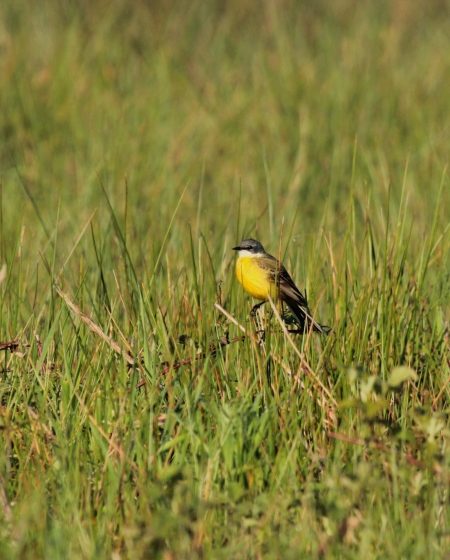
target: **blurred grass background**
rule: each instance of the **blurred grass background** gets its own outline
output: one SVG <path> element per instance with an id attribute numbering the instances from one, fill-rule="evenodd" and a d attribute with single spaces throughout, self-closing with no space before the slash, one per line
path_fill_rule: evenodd
<path id="1" fill-rule="evenodd" d="M 19 352 L 0 354 L 1 370 L 0 549 L 2 557 L 164 557 L 376 557 L 441 558 L 449 547 L 448 517 L 449 267 L 450 6 L 448 2 L 367 1 L 173 2 L 28 2 L 6 0 L 0 6 L 0 342 L 19 338 Z M 205 360 L 194 359 L 224 336 L 240 332 L 213 308 L 216 300 L 251 331 L 250 302 L 234 281 L 232 246 L 244 236 L 257 237 L 274 255 L 280 252 L 321 321 L 334 327 L 329 340 L 296 338 L 300 359 L 273 321 L 264 349 L 250 341 L 231 345 Z M 130 370 L 57 294 L 55 284 L 120 347 L 143 359 L 142 367 Z M 395 365 L 411 366 L 419 377 L 393 393 L 386 384 Z M 326 385 L 339 406 L 323 396 L 305 372 L 305 362 Z M 192 364 L 162 375 L 164 364 L 191 357 Z M 331 438 L 330 431 L 349 435 L 350 443 Z M 142 377 L 146 387 L 134 389 Z"/>

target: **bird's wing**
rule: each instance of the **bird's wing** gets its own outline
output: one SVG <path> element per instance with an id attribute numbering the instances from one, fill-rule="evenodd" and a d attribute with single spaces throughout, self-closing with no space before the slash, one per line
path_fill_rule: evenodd
<path id="1" fill-rule="evenodd" d="M 270 255 L 259 258 L 258 262 L 259 266 L 264 269 L 269 273 L 271 280 L 275 282 L 280 291 L 281 299 L 285 298 L 293 301 L 302 307 L 304 307 L 306 312 L 308 309 L 307 298 L 302 294 L 285 268 L 276 258 Z"/>
<path id="2" fill-rule="evenodd" d="M 309 309 L 306 297 L 302 294 L 285 268 L 276 258 L 270 255 L 266 255 L 258 260 L 259 266 L 268 272 L 271 280 L 275 282 L 279 289 L 280 299 L 284 301 L 297 318 L 301 330 L 307 331 L 311 328 L 316 331 L 326 334 L 331 331 L 330 327 L 321 325 L 314 320 Z"/>

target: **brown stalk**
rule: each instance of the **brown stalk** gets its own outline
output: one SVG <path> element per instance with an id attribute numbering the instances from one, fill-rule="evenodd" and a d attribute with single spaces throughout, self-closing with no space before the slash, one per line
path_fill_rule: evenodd
<path id="1" fill-rule="evenodd" d="M 0 342 L 0 351 L 5 351 L 9 350 L 12 352 L 16 351 L 18 349 L 19 343 L 18 339 L 2 342 Z"/>
<path id="2" fill-rule="evenodd" d="M 70 297 L 57 286 L 54 287 L 57 293 L 63 300 L 71 311 L 81 319 L 88 327 L 92 332 L 98 336 L 116 353 L 122 356 L 130 366 L 135 366 L 136 364 L 135 360 L 131 354 L 125 350 L 121 348 L 119 344 L 109 336 L 103 332 L 103 331 L 89 316 L 82 312 L 80 308 L 70 299 Z"/>

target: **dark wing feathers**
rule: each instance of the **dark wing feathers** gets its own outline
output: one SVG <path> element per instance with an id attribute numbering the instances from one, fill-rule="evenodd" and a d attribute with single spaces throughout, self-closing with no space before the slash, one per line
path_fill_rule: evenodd
<path id="1" fill-rule="evenodd" d="M 311 315 L 308 305 L 306 297 L 302 294 L 285 268 L 275 257 L 268 255 L 259 260 L 260 266 L 269 272 L 272 280 L 278 285 L 280 293 L 280 299 L 286 303 L 297 319 L 301 330 L 306 331 L 312 326 L 314 331 L 328 333 L 331 329 L 316 322 Z"/>
<path id="2" fill-rule="evenodd" d="M 283 265 L 274 257 L 270 255 L 268 255 L 258 260 L 260 267 L 268 271 L 273 281 L 275 281 L 279 288 L 281 299 L 291 299 L 307 309 L 307 300 L 300 291 Z"/>

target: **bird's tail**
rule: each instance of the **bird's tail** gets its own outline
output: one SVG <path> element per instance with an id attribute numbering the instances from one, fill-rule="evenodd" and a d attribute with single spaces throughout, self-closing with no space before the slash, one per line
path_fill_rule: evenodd
<path id="1" fill-rule="evenodd" d="M 332 329 L 328 326 L 319 324 L 317 321 L 315 321 L 310 312 L 308 307 L 290 298 L 285 300 L 287 305 L 295 316 L 302 332 L 307 332 L 312 329 L 314 332 L 318 332 L 322 334 L 328 335 Z"/>

